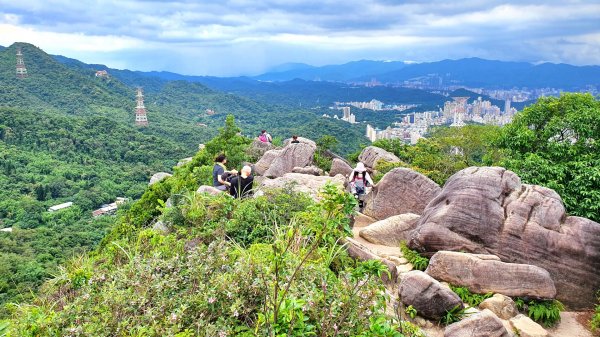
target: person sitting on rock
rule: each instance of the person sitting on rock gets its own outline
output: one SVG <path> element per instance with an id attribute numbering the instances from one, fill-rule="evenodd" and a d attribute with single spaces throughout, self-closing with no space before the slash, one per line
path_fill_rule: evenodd
<path id="1" fill-rule="evenodd" d="M 296 143 L 300 143 L 299 139 L 298 141 L 298 137 L 297 135 L 293 135 L 292 138 L 291 144 L 292 142 L 292 144 Z"/>
<path id="2" fill-rule="evenodd" d="M 232 175 L 238 174 L 236 170 L 227 171 L 225 165 L 227 161 L 226 155 L 220 153 L 215 159 L 215 163 L 212 174 L 213 176 L 213 187 L 214 187 L 222 191 L 226 191 L 231 184 L 226 178 L 227 175 Z"/>
<path id="3" fill-rule="evenodd" d="M 370 185 L 370 186 L 374 185 L 372 180 L 363 163 L 362 162 L 358 162 L 355 168 L 350 175 L 349 180 L 352 194 L 365 194 L 365 188 Z"/>
<path id="4" fill-rule="evenodd" d="M 261 133 L 258 138 L 261 142 L 267 143 L 271 143 L 272 142 L 272 138 L 270 134 L 265 130 L 262 130 Z"/>
<path id="5" fill-rule="evenodd" d="M 250 166 L 246 165 L 241 170 L 240 175 L 234 176 L 230 182 L 231 184 L 229 190 L 230 195 L 236 198 L 245 198 L 252 195 L 253 181 L 252 171 Z"/>

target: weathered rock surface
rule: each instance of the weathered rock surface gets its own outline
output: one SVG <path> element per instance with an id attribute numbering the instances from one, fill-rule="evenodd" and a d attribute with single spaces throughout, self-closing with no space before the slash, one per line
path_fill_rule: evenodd
<path id="1" fill-rule="evenodd" d="M 188 158 L 184 158 L 179 161 L 176 166 L 179 167 L 180 167 L 192 161 L 193 157 L 186 157 Z"/>
<path id="2" fill-rule="evenodd" d="M 372 243 L 396 247 L 403 241 L 409 241 L 411 232 L 417 225 L 420 216 L 412 213 L 406 213 L 408 214 L 395 215 L 383 220 L 381 220 L 366 227 L 359 232 L 359 235 L 366 240 Z"/>
<path id="3" fill-rule="evenodd" d="M 374 168 L 377 163 L 381 160 L 382 161 L 395 163 L 396 162 L 400 162 L 399 158 L 393 154 L 383 149 L 373 146 L 369 146 L 364 148 L 360 155 L 359 154 L 358 160 L 363 163 L 366 167 Z"/>
<path id="4" fill-rule="evenodd" d="M 323 170 L 315 166 L 308 166 L 306 167 L 295 167 L 292 169 L 292 173 L 298 173 L 319 176 L 323 175 Z"/>
<path id="5" fill-rule="evenodd" d="M 303 167 L 311 165 L 316 147 L 314 147 L 310 144 L 301 142 L 296 144 L 290 144 L 282 149 L 280 153 L 273 159 L 268 168 L 264 173 L 265 176 L 270 177 L 281 177 L 287 173 L 291 173 L 294 167 Z M 265 155 L 270 152 L 269 150 Z"/>
<path id="6" fill-rule="evenodd" d="M 371 192 L 366 197 L 366 206 L 363 213 L 379 220 L 387 218 L 394 215 L 409 213 L 422 214 L 425 208 L 432 199 L 440 193 L 441 189 L 436 183 L 422 174 L 406 168 L 395 168 L 388 172 L 373 188 Z"/>
<path id="7" fill-rule="evenodd" d="M 264 179 L 261 183 L 259 189 L 260 190 L 271 188 L 282 188 L 288 185 L 292 187 L 295 191 L 307 193 L 316 200 L 318 199 L 318 194 L 322 187 L 323 187 L 329 182 L 341 189 L 345 188 L 344 187 L 345 178 L 340 175 L 334 177 L 322 176 L 316 176 L 297 173 L 287 173 L 282 177 L 274 179 Z"/>
<path id="8" fill-rule="evenodd" d="M 491 311 L 486 309 L 476 314 L 471 315 L 458 322 L 452 324 L 447 327 L 444 332 L 444 337 L 509 337 L 511 336 L 503 325 L 501 320 L 497 317 Z"/>
<path id="9" fill-rule="evenodd" d="M 313 141 L 313 140 L 302 137 L 298 137 L 298 141 L 301 143 L 305 143 L 311 145 L 311 146 L 316 148 L 317 146 L 316 142 Z M 283 143 L 284 147 L 291 143 L 292 139 L 293 138 L 289 138 L 285 140 L 284 141 Z"/>
<path id="10" fill-rule="evenodd" d="M 336 158 L 334 158 L 332 162 L 332 165 L 329 174 L 330 176 L 334 176 L 338 174 L 340 174 L 344 176 L 344 177 L 348 177 L 352 172 L 353 168 L 344 161 L 340 159 Z"/>
<path id="11" fill-rule="evenodd" d="M 467 287 L 472 292 L 482 294 L 492 292 L 515 297 L 554 298 L 556 294 L 554 283 L 547 271 L 537 266 L 522 264 L 506 263 L 491 259 L 482 259 L 474 254 L 446 251 L 439 251 L 433 255 L 425 272 L 434 278 L 454 285 Z"/>
<path id="12" fill-rule="evenodd" d="M 417 311 L 419 315 L 429 319 L 439 320 L 446 312 L 458 306 L 463 307 L 461 299 L 452 291 L 430 276 L 421 271 L 413 270 L 402 275 L 399 287 L 399 291 L 400 301 L 407 306 L 412 305 Z"/>
<path id="13" fill-rule="evenodd" d="M 594 304 L 594 294 L 600 287 L 600 224 L 584 218 L 567 216 L 559 195 L 544 187 L 521 184 L 519 177 L 511 171 L 497 167 L 471 167 L 458 172 L 447 181 L 442 192 L 430 202 L 411 237 L 410 247 L 430 254 L 439 250 L 463 251 L 496 255 L 506 262 L 530 264 L 544 268 L 549 272 L 556 286 L 558 299 L 572 309 L 589 308 Z"/>
<path id="14" fill-rule="evenodd" d="M 223 193 L 224 192 L 212 186 L 202 185 L 197 189 L 196 193 L 204 193 L 212 195 L 217 195 L 221 193 Z"/>
<path id="15" fill-rule="evenodd" d="M 149 186 L 154 184 L 168 177 L 170 177 L 173 175 L 165 172 L 159 172 L 157 173 L 156 173 L 151 177 L 149 182 Z"/>
<path id="16" fill-rule="evenodd" d="M 272 143 L 260 141 L 258 138 L 255 138 L 252 143 L 245 152 L 251 157 L 254 158 L 261 158 L 267 151 L 275 149 L 275 147 Z"/>
<path id="17" fill-rule="evenodd" d="M 354 258 L 363 261 L 374 260 L 378 260 L 382 262 L 388 269 L 390 275 L 384 274 L 382 275 L 382 279 L 386 282 L 396 283 L 398 275 L 396 265 L 391 261 L 385 258 L 383 258 L 375 254 L 366 247 L 358 242 L 350 238 L 346 238 L 345 241 L 347 250 L 349 255 Z"/>
<path id="18" fill-rule="evenodd" d="M 487 299 L 480 303 L 479 308 L 480 310 L 488 309 L 501 319 L 507 320 L 519 314 L 515 303 L 510 297 L 500 294 L 494 294 L 492 297 Z"/>
<path id="19" fill-rule="evenodd" d="M 152 229 L 164 234 L 168 234 L 170 230 L 168 226 L 162 221 L 157 221 L 152 227 Z"/>
<path id="20" fill-rule="evenodd" d="M 522 314 L 520 314 L 513 318 L 509 321 L 511 326 L 519 333 L 519 337 L 548 337 L 548 332 L 544 328 L 537 323 L 532 320 L 528 317 Z"/>
<path id="21" fill-rule="evenodd" d="M 262 176 L 269 168 L 274 160 L 274 159 L 278 157 L 282 151 L 283 150 L 270 150 L 266 152 L 263 155 L 260 159 L 255 165 L 254 167 L 256 174 L 260 175 Z"/>

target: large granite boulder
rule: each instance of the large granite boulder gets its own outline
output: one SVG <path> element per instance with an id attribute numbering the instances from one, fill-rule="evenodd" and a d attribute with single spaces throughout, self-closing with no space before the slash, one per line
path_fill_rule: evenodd
<path id="1" fill-rule="evenodd" d="M 478 313 L 469 316 L 460 321 L 447 326 L 444 332 L 444 337 L 509 337 L 511 336 L 502 323 L 502 321 L 489 310 L 486 309 Z"/>
<path id="2" fill-rule="evenodd" d="M 261 158 L 267 151 L 275 149 L 275 147 L 272 143 L 268 142 L 263 142 L 261 141 L 257 138 L 255 138 L 251 145 L 250 145 L 246 151 L 247 154 L 252 158 Z"/>
<path id="3" fill-rule="evenodd" d="M 507 320 L 519 314 L 518 310 L 514 301 L 510 297 L 500 294 L 494 294 L 491 298 L 487 298 L 478 305 L 480 310 L 488 309 L 501 319 Z"/>
<path id="4" fill-rule="evenodd" d="M 344 176 L 345 177 L 347 177 L 352 173 L 353 169 L 350 165 L 343 160 L 342 160 L 338 158 L 334 158 L 332 162 L 332 165 L 329 174 L 330 176 L 334 176 L 340 174 Z"/>
<path id="5" fill-rule="evenodd" d="M 203 185 L 199 187 L 196 192 L 197 193 L 201 194 L 218 195 L 224 192 L 224 191 L 218 189 L 212 186 L 204 185 Z"/>
<path id="6" fill-rule="evenodd" d="M 560 196 L 552 190 L 543 187 L 523 184 L 515 173 L 499 167 L 471 167 L 458 172 L 448 179 L 442 192 L 429 203 L 411 237 L 410 247 L 428 254 L 441 250 L 461 251 L 497 255 L 502 261 L 535 265 L 545 269 L 550 273 L 557 290 L 557 298 L 572 309 L 591 308 L 595 298 L 594 294 L 600 287 L 600 224 L 585 218 L 567 216 Z"/>
<path id="7" fill-rule="evenodd" d="M 148 186 L 152 185 L 164 179 L 172 176 L 173 175 L 165 172 L 159 172 L 157 173 L 156 173 L 151 177 Z"/>
<path id="8" fill-rule="evenodd" d="M 340 175 L 334 177 L 309 175 L 298 173 L 288 173 L 281 177 L 274 179 L 264 179 L 260 184 L 258 191 L 271 188 L 282 188 L 289 186 L 298 192 L 303 192 L 309 194 L 313 199 L 318 200 L 319 198 L 319 192 L 327 183 L 331 183 L 336 186 L 342 191 L 344 187 L 345 178 Z"/>
<path id="9" fill-rule="evenodd" d="M 294 167 L 303 167 L 311 165 L 313 161 L 313 158 L 316 148 L 310 144 L 301 142 L 301 143 L 290 144 L 283 148 L 279 154 L 273 159 L 268 168 L 264 173 L 265 176 L 270 177 L 281 177 L 287 173 L 291 173 Z"/>
<path id="10" fill-rule="evenodd" d="M 310 145 L 315 148 L 317 147 L 317 144 L 313 140 L 302 137 L 298 137 L 297 140 L 301 143 L 305 143 Z M 291 144 L 292 138 L 288 138 L 283 141 L 283 145 L 284 147 L 288 145 L 289 144 Z"/>
<path id="11" fill-rule="evenodd" d="M 383 149 L 373 146 L 369 146 L 364 148 L 360 155 L 359 154 L 358 160 L 366 166 L 370 168 L 374 168 L 379 161 L 391 162 L 392 163 L 400 162 L 399 158 L 393 154 Z"/>
<path id="12" fill-rule="evenodd" d="M 262 176 L 269 168 L 274 160 L 280 155 L 283 150 L 270 150 L 266 152 L 265 152 L 258 162 L 254 165 L 254 169 L 255 173 Z"/>
<path id="13" fill-rule="evenodd" d="M 323 170 L 315 166 L 307 166 L 305 167 L 295 167 L 292 169 L 292 173 L 298 173 L 319 176 L 323 175 Z"/>
<path id="14" fill-rule="evenodd" d="M 518 332 L 518 337 L 547 337 L 549 334 L 542 326 L 535 322 L 530 318 L 522 314 L 520 314 L 510 319 L 510 325 L 514 330 Z"/>
<path id="15" fill-rule="evenodd" d="M 434 197 L 438 195 L 441 189 L 434 181 L 419 173 L 406 168 L 395 168 L 388 172 L 373 188 L 371 192 L 366 197 L 366 206 L 363 213 L 379 220 L 387 218 L 394 215 L 409 213 L 422 214 L 425 208 Z"/>
<path id="16" fill-rule="evenodd" d="M 553 299 L 556 294 L 554 283 L 547 271 L 540 267 L 524 264 L 505 263 L 495 259 L 483 258 L 477 255 L 467 253 L 444 251 L 439 251 L 433 255 L 425 272 L 437 280 L 444 281 L 454 285 L 466 287 L 472 292 L 481 294 L 488 293 L 497 293 L 514 297 L 530 297 L 546 299 Z"/>
<path id="17" fill-rule="evenodd" d="M 359 235 L 366 240 L 372 243 L 394 247 L 398 247 L 402 241 L 409 241 L 411 232 L 417 225 L 420 216 L 412 213 L 406 213 L 408 214 L 395 215 L 383 220 L 378 221 L 366 227 L 359 232 Z"/>
<path id="18" fill-rule="evenodd" d="M 438 320 L 447 312 L 456 307 L 463 308 L 463 303 L 457 294 L 427 274 L 421 271 L 413 270 L 402 275 L 399 287 L 399 298 L 402 303 L 407 306 L 412 305 L 417 311 L 420 316 L 431 319 Z"/>

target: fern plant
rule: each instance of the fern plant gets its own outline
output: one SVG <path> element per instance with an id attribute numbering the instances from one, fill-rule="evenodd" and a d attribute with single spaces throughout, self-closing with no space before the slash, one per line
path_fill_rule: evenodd
<path id="1" fill-rule="evenodd" d="M 521 311 L 525 311 L 530 318 L 540 324 L 546 327 L 550 327 L 556 325 L 560 320 L 560 312 L 564 310 L 563 304 L 557 300 L 531 300 L 527 302 L 524 299 L 518 298 L 515 301 L 517 308 Z"/>
<path id="2" fill-rule="evenodd" d="M 429 263 L 429 259 L 420 255 L 417 251 L 410 249 L 403 240 L 400 244 L 400 248 L 404 257 L 412 264 L 414 269 L 424 271 L 427 267 Z"/>
<path id="3" fill-rule="evenodd" d="M 472 307 L 477 307 L 480 303 L 489 298 L 493 296 L 493 293 L 479 294 L 475 294 L 470 292 L 468 288 L 450 285 L 451 290 L 459 296 L 463 302 L 468 304 Z"/>
<path id="4" fill-rule="evenodd" d="M 466 313 L 467 308 L 462 307 L 462 304 L 454 307 L 450 310 L 447 310 L 442 318 L 441 317 L 440 323 L 447 325 L 457 322 L 464 318 L 469 313 Z"/>

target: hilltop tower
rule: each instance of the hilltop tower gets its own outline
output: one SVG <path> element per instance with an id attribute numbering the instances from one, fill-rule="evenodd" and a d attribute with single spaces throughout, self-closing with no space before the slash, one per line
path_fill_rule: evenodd
<path id="1" fill-rule="evenodd" d="M 146 109 L 144 105 L 144 99 L 143 92 L 141 87 L 138 87 L 137 90 L 136 100 L 137 104 L 135 114 L 135 125 L 140 126 L 148 126 L 148 121 L 146 111 Z"/>
<path id="2" fill-rule="evenodd" d="M 27 71 L 23 58 L 21 47 L 17 47 L 16 56 L 16 77 L 20 79 L 23 79 L 27 77 Z"/>

